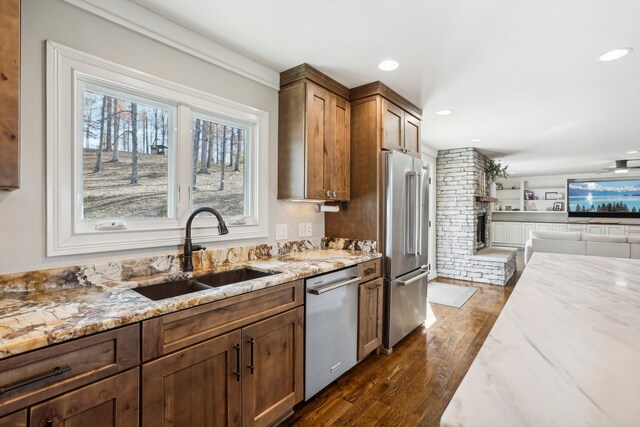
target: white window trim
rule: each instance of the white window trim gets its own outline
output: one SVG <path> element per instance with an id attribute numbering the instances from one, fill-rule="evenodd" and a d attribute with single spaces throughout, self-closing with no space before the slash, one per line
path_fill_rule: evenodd
<path id="1" fill-rule="evenodd" d="M 192 111 L 199 115 L 215 115 L 246 126 L 249 130 L 247 137 L 251 139 L 250 161 L 244 165 L 254 171 L 254 162 L 258 173 L 249 173 L 248 187 L 252 198 L 253 215 L 246 224 L 236 225 L 230 223 L 231 217 L 225 219 L 231 233 L 220 237 L 215 230 L 216 221 L 207 217 L 194 221 L 193 234 L 194 241 L 235 241 L 268 237 L 268 154 L 269 150 L 268 113 L 260 110 L 142 72 L 47 40 L 47 74 L 46 78 L 47 112 L 47 256 L 55 256 L 179 245 L 184 240 L 184 227 L 190 212 L 190 189 L 192 136 Z M 76 174 L 80 143 L 77 123 L 82 117 L 82 111 L 72 107 L 78 92 L 79 79 L 86 79 L 88 75 L 94 83 L 102 79 L 132 88 L 143 93 L 153 94 L 152 99 L 163 99 L 177 107 L 175 145 L 179 152 L 175 169 L 175 188 L 169 190 L 177 193 L 176 217 L 135 221 L 130 229 L 115 231 L 97 231 L 91 227 L 82 227 L 77 220 L 79 204 L 76 197 L 80 178 Z"/>

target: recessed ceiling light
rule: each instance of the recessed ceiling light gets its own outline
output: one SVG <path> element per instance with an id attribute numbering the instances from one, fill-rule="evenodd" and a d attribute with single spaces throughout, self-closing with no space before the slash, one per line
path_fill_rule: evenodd
<path id="1" fill-rule="evenodd" d="M 606 62 L 616 60 L 621 58 L 627 55 L 633 51 L 633 49 L 629 47 L 625 47 L 627 48 L 623 48 L 615 49 L 605 53 L 598 58 L 599 61 Z"/>
<path id="2" fill-rule="evenodd" d="M 636 154 L 640 152 L 637 150 L 633 150 L 635 151 L 627 151 L 627 154 Z"/>
<path id="3" fill-rule="evenodd" d="M 617 174 L 628 173 L 628 169 L 616 169 L 614 172 Z"/>
<path id="4" fill-rule="evenodd" d="M 481 139 L 477 138 L 473 139 L 470 141 L 476 143 L 483 141 Z"/>
<path id="5" fill-rule="evenodd" d="M 435 112 L 436 115 L 450 115 L 453 111 L 448 109 L 444 109 Z"/>
<path id="6" fill-rule="evenodd" d="M 380 62 L 378 66 L 379 69 L 383 71 L 392 71 L 398 68 L 399 67 L 399 63 L 397 61 L 393 60 L 385 60 L 381 62 Z"/>

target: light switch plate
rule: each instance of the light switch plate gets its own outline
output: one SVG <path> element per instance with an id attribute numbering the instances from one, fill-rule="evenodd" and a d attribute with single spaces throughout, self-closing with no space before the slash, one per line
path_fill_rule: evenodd
<path id="1" fill-rule="evenodd" d="M 288 235 L 288 228 L 287 224 L 277 224 L 276 227 L 276 240 L 283 240 L 287 239 Z"/>
<path id="2" fill-rule="evenodd" d="M 306 234 L 306 227 L 305 223 L 299 223 L 299 234 L 298 232 L 299 237 L 304 237 Z"/>
<path id="3" fill-rule="evenodd" d="M 312 236 L 312 223 L 306 223 L 306 236 L 308 237 Z"/>

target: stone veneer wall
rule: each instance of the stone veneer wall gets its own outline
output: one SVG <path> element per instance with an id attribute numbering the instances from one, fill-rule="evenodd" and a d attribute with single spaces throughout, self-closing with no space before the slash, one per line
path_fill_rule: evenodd
<path id="1" fill-rule="evenodd" d="M 473 148 L 462 148 L 460 149 L 442 150 L 438 152 L 436 172 L 436 198 L 437 202 L 436 221 L 436 262 L 438 275 L 442 277 L 490 282 L 484 275 L 494 275 L 496 271 L 488 265 L 485 272 L 481 263 L 474 262 L 471 258 L 476 253 L 476 242 L 477 214 L 484 212 L 487 214 L 487 243 L 490 243 L 491 214 L 488 203 L 475 202 L 476 195 L 486 194 L 486 189 L 481 189 L 481 180 L 488 158 Z"/>

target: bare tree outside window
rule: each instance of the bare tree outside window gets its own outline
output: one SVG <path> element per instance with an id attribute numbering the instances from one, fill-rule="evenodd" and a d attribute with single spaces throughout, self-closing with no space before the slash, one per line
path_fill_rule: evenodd
<path id="1" fill-rule="evenodd" d="M 232 217 L 244 216 L 245 198 L 245 161 L 246 129 L 229 125 L 202 118 L 193 118 L 193 143 L 194 153 L 192 159 L 192 170 L 193 190 L 192 201 L 194 209 L 205 206 L 212 206 L 219 210 L 223 216 Z"/>
<path id="2" fill-rule="evenodd" d="M 168 216 L 168 187 L 169 111 L 160 108 L 110 96 L 85 89 L 84 93 L 83 130 L 83 218 L 155 218 Z M 110 156 L 104 154 L 110 152 Z"/>

